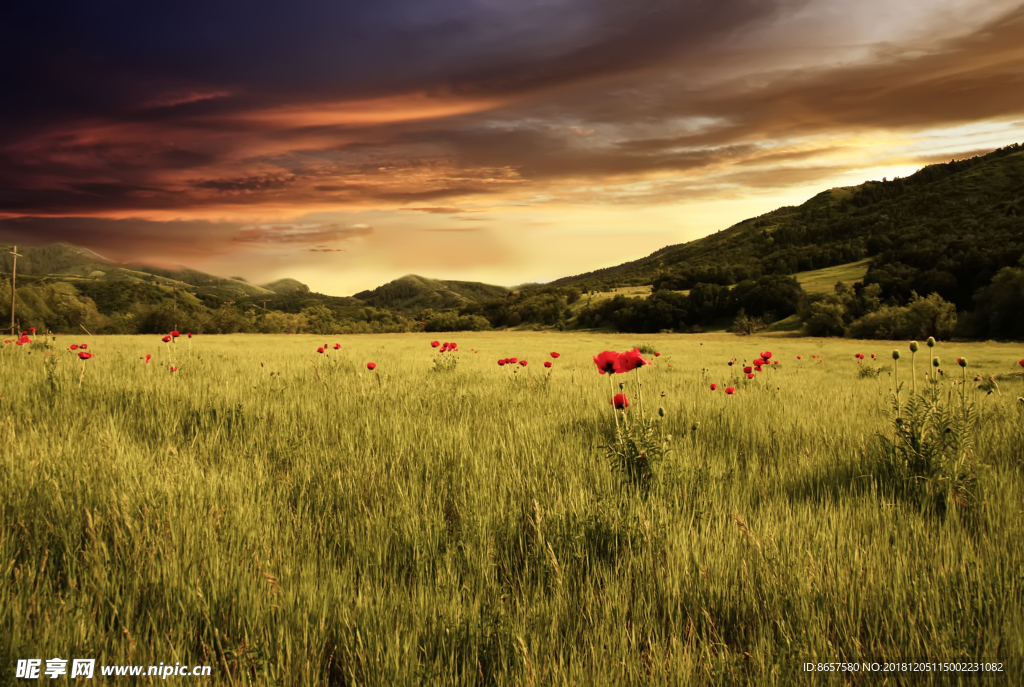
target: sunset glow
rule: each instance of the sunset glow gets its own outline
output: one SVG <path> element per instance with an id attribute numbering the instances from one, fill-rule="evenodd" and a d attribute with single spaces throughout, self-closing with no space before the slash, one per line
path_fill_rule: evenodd
<path id="1" fill-rule="evenodd" d="M 585 3 L 573 0 L 519 4 L 393 0 L 364 6 L 306 1 L 234 16 L 230 9 L 72 6 L 58 16 L 28 5 L 12 20 L 20 31 L 0 49 L 19 70 L 0 108 L 0 231 L 6 241 L 27 244 L 68 241 L 114 259 L 176 264 L 259 282 L 292 276 L 324 294 L 347 295 L 408 273 L 509 285 L 553 279 L 639 258 L 667 245 L 692 240 L 780 206 L 797 204 L 828 188 L 909 174 L 928 163 L 969 156 L 1024 139 L 1024 7 L 1017 2 L 849 3 L 834 1 Z"/>

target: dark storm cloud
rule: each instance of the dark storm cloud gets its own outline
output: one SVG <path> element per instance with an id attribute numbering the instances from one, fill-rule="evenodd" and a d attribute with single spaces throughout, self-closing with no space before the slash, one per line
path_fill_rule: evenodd
<path id="1" fill-rule="evenodd" d="M 18 64 L 0 109 L 3 118 L 25 124 L 39 119 L 102 115 L 164 117 L 295 102 L 380 96 L 402 91 L 442 89 L 460 93 L 504 93 L 643 65 L 669 54 L 690 50 L 772 14 L 783 0 L 647 0 L 641 3 L 623 3 L 618 0 L 524 0 L 514 3 L 492 0 L 377 0 L 365 3 L 304 0 L 275 3 L 198 2 L 144 3 L 123 1 L 98 3 L 21 3 L 5 12 L 6 30 L 0 51 L 6 64 Z"/>
<path id="2" fill-rule="evenodd" d="M 839 154 L 843 143 L 800 142 L 814 135 L 939 126 L 1024 115 L 1024 7 L 958 38 L 882 48 L 853 62 L 808 62 L 798 69 L 771 67 L 760 52 L 744 49 L 743 35 L 773 24 L 793 43 L 781 18 L 803 1 L 527 0 L 515 4 L 496 0 L 384 0 L 370 3 L 132 3 L 24 4 L 8 12 L 0 34 L 0 56 L 13 68 L 0 103 L 0 211 L 12 215 L 195 213 L 268 206 L 294 208 L 416 204 L 415 212 L 447 214 L 466 198 L 491 198 L 512 192 L 557 196 L 560 184 L 714 172 L 724 186 L 760 187 L 805 181 L 840 168 L 813 158 Z M 651 190 L 651 201 L 714 193 L 710 180 L 687 192 L 684 181 Z M 82 224 L 40 223 L 37 228 L 70 241 Z M 97 235 L 121 236 L 116 221 Z M 238 244 L 230 231 L 214 245 Z M 625 195 L 635 201 L 645 197 L 640 189 Z M 191 237 L 187 222 L 173 229 Z M 782 173 L 776 165 L 802 165 Z"/>

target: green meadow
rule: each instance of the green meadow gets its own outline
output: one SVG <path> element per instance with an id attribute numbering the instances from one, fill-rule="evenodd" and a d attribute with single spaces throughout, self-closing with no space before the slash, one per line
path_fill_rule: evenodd
<path id="1" fill-rule="evenodd" d="M 226 335 L 162 342 L 158 336 L 60 337 L 0 350 L 0 684 L 13 683 L 17 659 L 96 658 L 99 663 L 210 665 L 216 685 L 596 685 L 975 684 L 976 675 L 803 672 L 803 663 L 830 661 L 957 660 L 1002 662 L 1004 673 L 979 680 L 984 684 L 1019 684 L 1024 675 L 1024 383 L 1021 344 L 939 343 L 939 393 L 974 404 L 977 415 L 973 449 L 982 501 L 970 509 L 926 507 L 877 469 L 878 435 L 891 432 L 892 348 L 899 348 L 903 400 L 912 393 L 909 343 L 706 335 L 515 333 L 452 333 L 460 352 L 437 354 L 427 334 L 332 336 Z M 612 470 L 603 448 L 616 441 L 610 398 L 620 382 L 632 401 L 627 416 L 653 417 L 668 449 L 650 491 L 637 490 Z M 641 345 L 661 354 L 636 373 L 602 377 L 591 356 Z M 748 380 L 739 369 L 766 349 L 781 363 Z M 928 389 L 929 355 L 924 345 L 914 364 L 918 388 Z M 95 357 L 82 362 L 67 346 L 85 342 Z M 996 379 L 996 392 L 979 391 L 975 376 Z M 960 355 L 968 358 L 967 387 L 955 362 Z M 514 355 L 529 366 L 495 364 Z"/>

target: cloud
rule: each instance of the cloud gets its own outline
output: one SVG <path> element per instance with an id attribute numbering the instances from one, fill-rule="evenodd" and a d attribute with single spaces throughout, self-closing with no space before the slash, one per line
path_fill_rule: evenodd
<path id="1" fill-rule="evenodd" d="M 346 226 L 331 224 L 318 224 L 304 225 L 282 224 L 280 225 L 264 225 L 241 228 L 233 237 L 232 241 L 243 244 L 258 245 L 293 244 L 314 244 L 319 242 L 346 240 L 373 234 L 373 228 L 365 224 Z"/>
<path id="2" fill-rule="evenodd" d="M 404 210 L 409 232 L 425 227 L 412 215 L 450 215 L 461 221 L 486 202 L 488 217 L 525 207 L 686 202 L 799 185 L 888 162 L 933 161 L 934 152 L 888 141 L 967 123 L 1024 119 L 1024 8 L 1018 3 L 945 0 L 924 6 L 869 0 L 854 5 L 833 0 L 711 1 L 528 0 L 512 5 L 484 0 L 384 0 L 374 3 L 322 3 L 302 0 L 287 7 L 251 7 L 243 18 L 225 6 L 70 7 L 56 16 L 30 3 L 11 12 L 12 39 L 0 45 L 0 55 L 19 65 L 0 105 L 0 215 L 0 232 L 53 237 L 116 251 L 220 251 L 347 241 L 373 231 L 356 225 L 286 222 L 317 210 Z M 963 152 L 984 149 L 976 140 L 964 141 Z"/>
<path id="3" fill-rule="evenodd" d="M 422 229 L 419 231 L 430 232 L 440 232 L 444 233 L 453 232 L 475 232 L 480 231 L 480 227 L 446 227 L 444 228 L 428 228 Z"/>
<path id="4" fill-rule="evenodd" d="M 435 206 L 431 207 L 405 207 L 400 209 L 405 210 L 423 212 L 433 214 L 453 214 L 466 212 L 464 208 L 454 207 Z"/>

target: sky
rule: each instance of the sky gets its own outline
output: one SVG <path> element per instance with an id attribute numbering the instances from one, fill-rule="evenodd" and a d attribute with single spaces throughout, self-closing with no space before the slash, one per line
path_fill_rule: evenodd
<path id="1" fill-rule="evenodd" d="M 1024 139 L 1024 2 L 999 0 L 525 0 L 223 1 L 144 3 L 109 0 L 95 3 L 20 3 L 0 23 L 0 57 L 6 66 L 0 103 L 0 240 L 24 245 L 67 241 L 114 260 L 187 267 L 261 283 L 291 276 L 328 295 L 350 295 L 407 274 L 510 285 L 556 279 L 643 257 L 667 245 L 693 240 L 784 205 L 795 205 L 828 188 L 906 175 L 927 164 L 968 157 Z"/>

